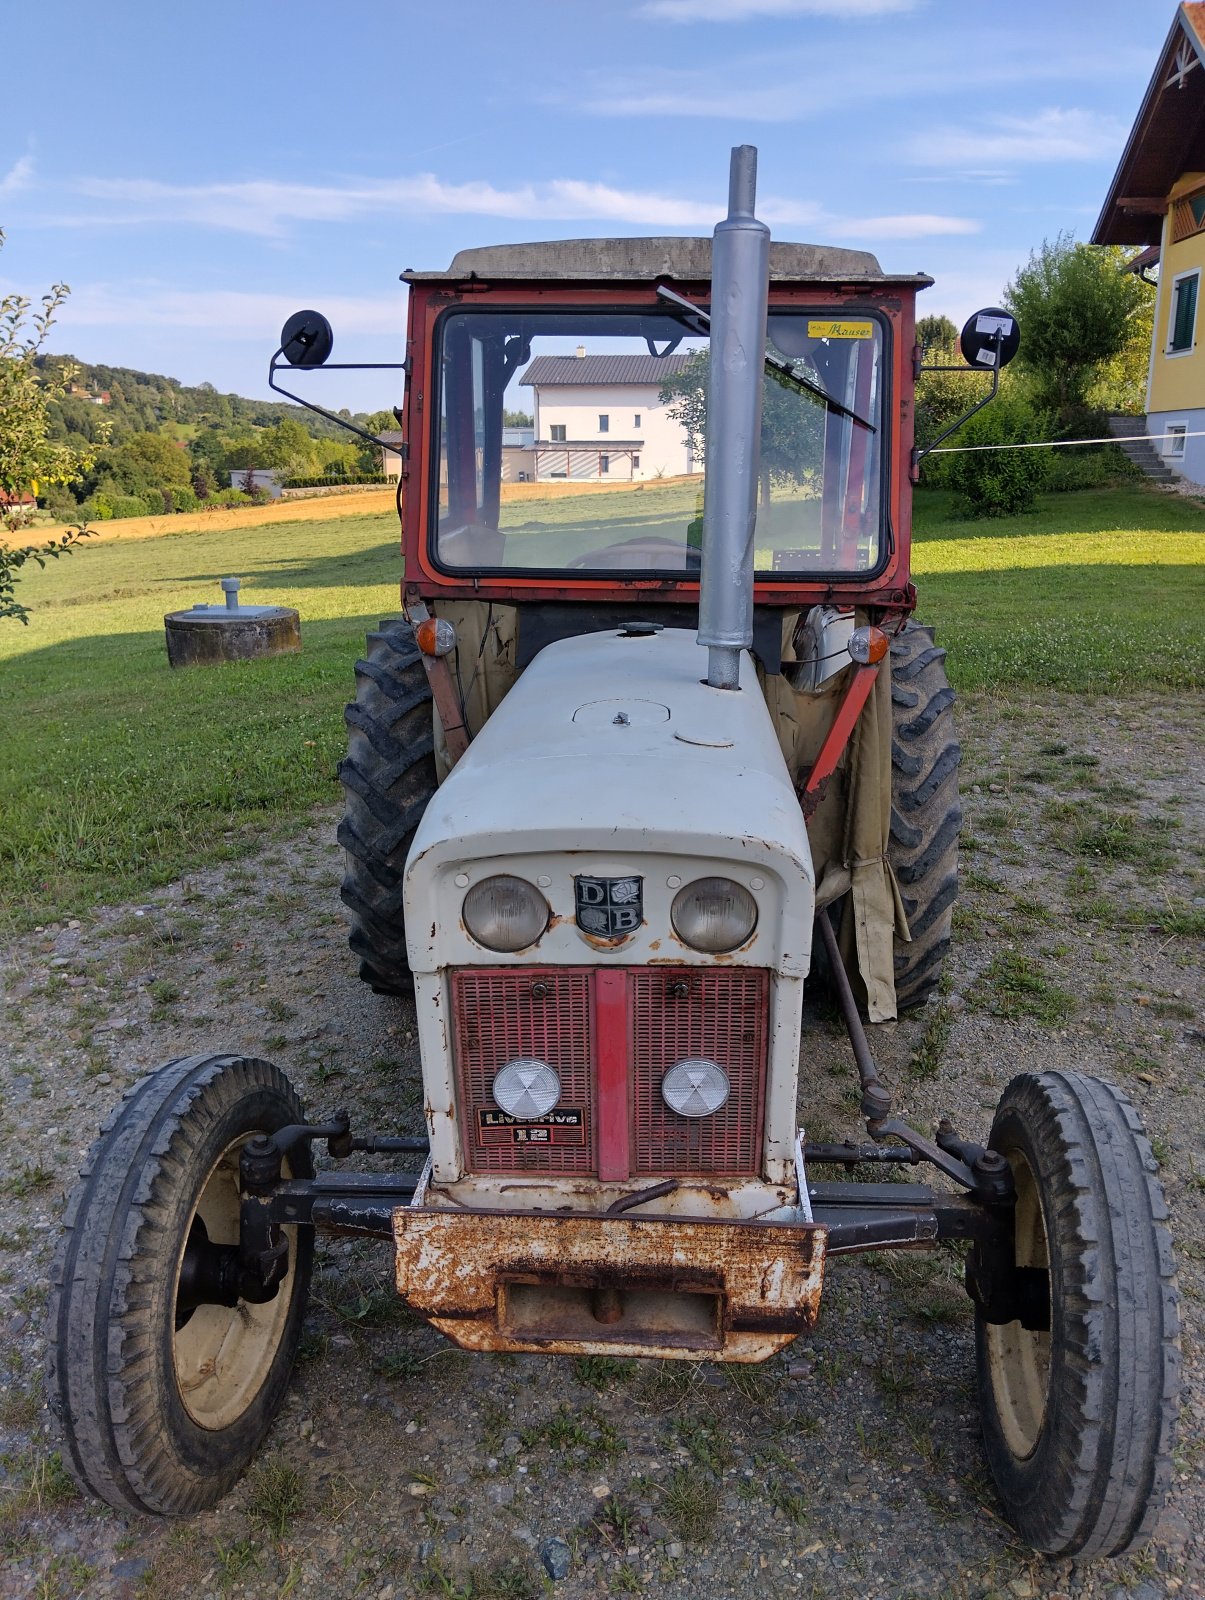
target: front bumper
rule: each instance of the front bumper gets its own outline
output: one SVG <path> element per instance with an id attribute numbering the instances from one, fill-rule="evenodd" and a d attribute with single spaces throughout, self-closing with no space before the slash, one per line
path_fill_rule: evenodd
<path id="1" fill-rule="evenodd" d="M 420 1205 L 397 1209 L 393 1216 L 398 1290 L 410 1305 L 460 1347 L 472 1350 L 616 1355 L 760 1362 L 813 1326 L 819 1311 L 827 1228 L 809 1221 L 777 1222 L 439 1209 Z"/>

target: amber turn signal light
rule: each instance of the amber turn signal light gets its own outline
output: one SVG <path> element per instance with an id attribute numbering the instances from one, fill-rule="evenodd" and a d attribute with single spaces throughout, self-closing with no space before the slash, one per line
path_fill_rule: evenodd
<path id="1" fill-rule="evenodd" d="M 887 634 L 876 626 L 866 626 L 854 630 L 849 639 L 848 652 L 853 661 L 861 665 L 878 663 L 887 655 L 889 648 L 889 640 Z"/>
<path id="2" fill-rule="evenodd" d="M 445 619 L 432 617 L 428 617 L 419 623 L 415 630 L 415 640 L 421 652 L 430 656 L 439 657 L 447 655 L 456 645 L 456 635 L 452 624 Z"/>

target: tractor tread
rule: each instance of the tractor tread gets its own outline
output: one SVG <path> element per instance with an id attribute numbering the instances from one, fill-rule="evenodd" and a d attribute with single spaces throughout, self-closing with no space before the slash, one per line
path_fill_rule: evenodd
<path id="1" fill-rule="evenodd" d="M 1002 1434 L 982 1322 L 976 1328 L 980 1399 L 988 1460 L 1010 1520 L 1034 1547 L 1053 1556 L 1085 1559 L 1130 1551 L 1149 1540 L 1172 1480 L 1180 1371 L 1179 1310 L 1167 1207 L 1157 1176 L 1157 1165 L 1136 1110 L 1123 1093 L 1108 1083 L 1070 1071 L 1016 1076 L 1003 1093 L 990 1136 L 993 1149 L 1022 1151 L 1038 1185 L 1047 1222 L 1051 1275 L 1051 1363 L 1046 1413 L 1035 1446 L 1024 1458 L 1014 1454 Z"/>
<path id="2" fill-rule="evenodd" d="M 895 941 L 896 1007 L 901 1012 L 924 1003 L 937 987 L 950 945 L 953 909 L 957 896 L 957 855 L 961 818 L 957 782 L 961 751 L 953 730 L 953 694 L 945 674 L 945 651 L 934 643 L 932 630 L 909 621 L 894 639 L 891 648 L 893 724 L 892 757 L 892 798 L 888 854 L 907 910 L 911 942 Z"/>
<path id="3" fill-rule="evenodd" d="M 437 786 L 431 690 L 423 661 L 405 620 L 386 620 L 367 637 L 367 656 L 356 663 L 356 699 L 345 710 L 349 752 L 338 768 L 345 798 L 345 811 L 336 836 L 346 855 L 341 897 L 350 915 L 349 945 L 359 960 L 359 976 L 377 993 L 401 995 L 411 992 L 403 916 L 403 874 L 410 843 Z"/>

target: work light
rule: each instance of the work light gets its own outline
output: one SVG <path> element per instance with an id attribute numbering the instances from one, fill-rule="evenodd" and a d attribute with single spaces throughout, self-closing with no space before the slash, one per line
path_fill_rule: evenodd
<path id="1" fill-rule="evenodd" d="M 666 1072 L 661 1087 L 663 1098 L 672 1110 L 685 1117 L 696 1118 L 713 1114 L 722 1108 L 727 1101 L 730 1091 L 730 1082 L 726 1073 L 718 1064 L 705 1058 L 687 1058 L 677 1063 Z"/>
<path id="2" fill-rule="evenodd" d="M 559 1102 L 561 1091 L 560 1077 L 551 1066 L 537 1058 L 517 1058 L 503 1066 L 495 1076 L 492 1087 L 492 1094 L 496 1104 L 509 1115 L 521 1120 L 535 1120 L 545 1117 Z"/>

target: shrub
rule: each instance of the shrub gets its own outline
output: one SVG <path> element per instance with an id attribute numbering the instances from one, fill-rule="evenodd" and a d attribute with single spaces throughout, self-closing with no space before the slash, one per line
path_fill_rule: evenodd
<path id="1" fill-rule="evenodd" d="M 251 497 L 240 489 L 234 488 L 229 488 L 215 491 L 204 503 L 204 509 L 246 506 L 255 503 Z"/>
<path id="2" fill-rule="evenodd" d="M 161 496 L 156 493 L 153 502 L 148 497 L 127 495 L 114 495 L 108 499 L 111 509 L 110 515 L 114 518 L 127 518 L 144 516 L 162 510 Z"/>
<path id="3" fill-rule="evenodd" d="M 382 473 L 349 473 L 347 474 L 330 474 L 302 477 L 291 477 L 284 480 L 282 487 L 292 489 L 326 487 L 338 487 L 348 485 L 383 484 L 394 481 Z"/>
<path id="4" fill-rule="evenodd" d="M 193 488 L 185 486 L 173 486 L 171 492 L 174 511 L 180 513 L 194 511 L 198 508 L 198 496 Z"/>
<path id="5" fill-rule="evenodd" d="M 1049 450 L 988 449 L 950 456 L 949 482 L 965 499 L 973 516 L 1001 516 L 1029 510 L 1048 477 L 1051 465 Z M 1049 438 L 1045 419 L 1015 387 L 1003 387 L 997 397 L 952 437 L 951 446 L 992 446 L 1036 442 Z"/>
<path id="6" fill-rule="evenodd" d="M 58 522 L 75 522 L 81 520 L 80 508 L 71 492 L 66 487 L 56 486 L 49 489 L 41 499 L 40 503 Z"/>
<path id="7" fill-rule="evenodd" d="M 1128 459 L 1117 445 L 1052 451 L 1046 488 L 1049 492 L 1062 492 L 1107 486 L 1128 478 L 1141 477 L 1143 472 Z"/>

